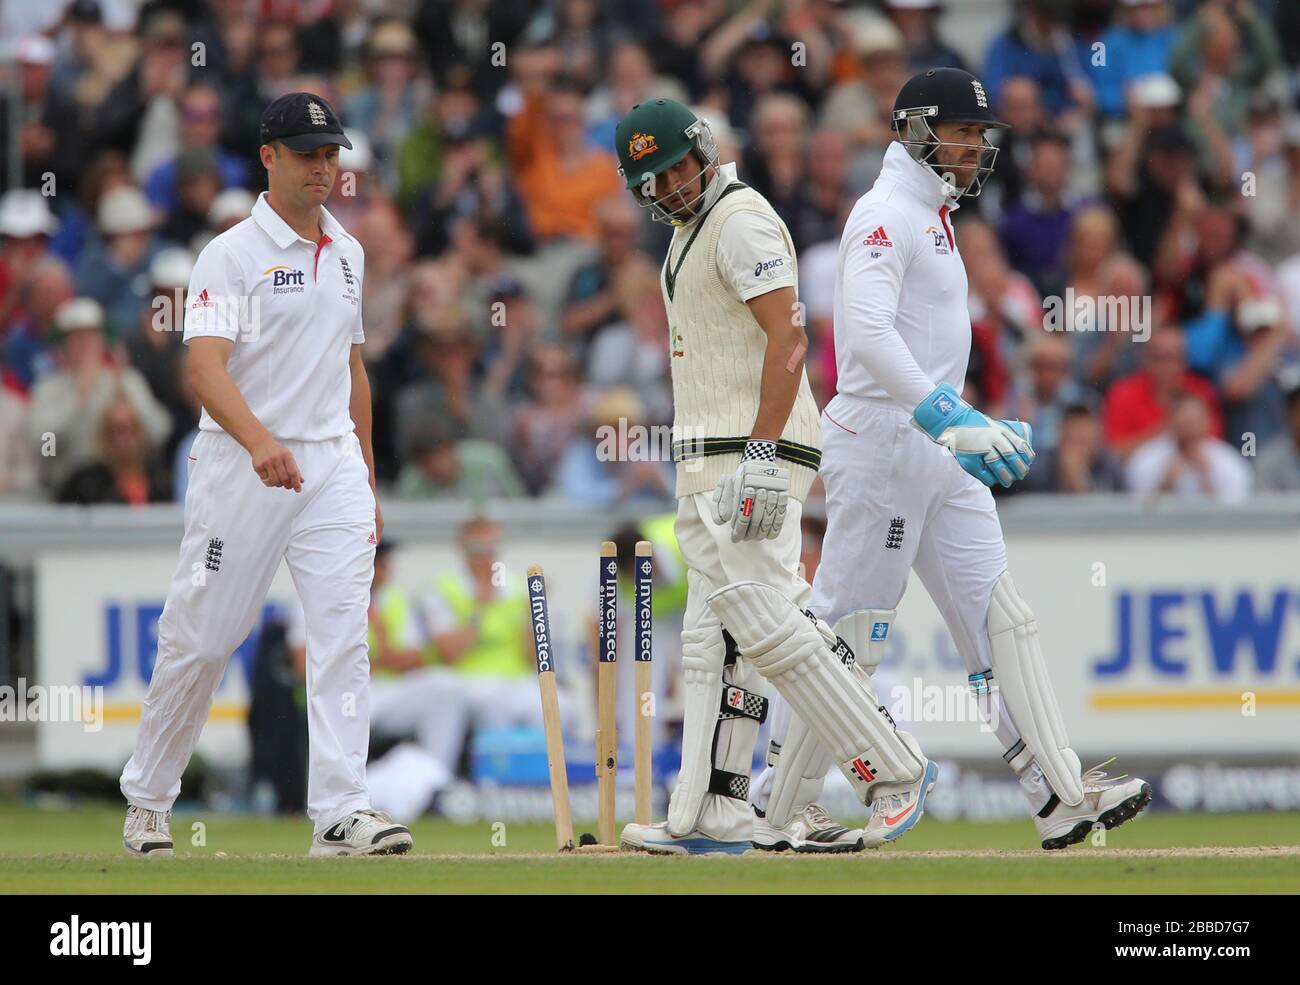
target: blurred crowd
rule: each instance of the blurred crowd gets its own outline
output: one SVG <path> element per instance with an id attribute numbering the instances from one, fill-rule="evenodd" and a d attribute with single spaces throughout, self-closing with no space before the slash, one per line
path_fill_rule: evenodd
<path id="1" fill-rule="evenodd" d="M 377 470 L 388 495 L 411 499 L 549 496 L 588 507 L 672 497 L 671 463 L 606 461 L 598 429 L 671 423 L 668 332 L 657 276 L 668 236 L 624 192 L 611 146 L 616 120 L 639 100 L 671 95 L 704 113 L 739 175 L 773 201 L 798 246 L 813 390 L 822 404 L 836 391 L 831 310 L 838 238 L 846 213 L 876 177 L 890 136 L 889 112 L 901 83 L 920 68 L 953 64 L 979 73 L 1007 129 L 991 183 L 956 213 L 975 333 L 965 395 L 990 415 L 1030 421 L 1040 458 L 1023 489 L 1044 492 L 1126 491 L 1232 499 L 1300 484 L 1300 5 L 1284 0 L 645 0 L 49 0 L 4 6 L 0 26 L 8 92 L 0 117 L 0 499 L 141 503 L 183 498 L 186 453 L 198 416 L 183 375 L 180 315 L 194 257 L 210 238 L 246 217 L 265 179 L 257 157 L 257 121 L 266 102 L 289 90 L 318 92 L 339 111 L 352 141 L 328 207 L 366 248 L 364 355 L 373 383 Z"/>

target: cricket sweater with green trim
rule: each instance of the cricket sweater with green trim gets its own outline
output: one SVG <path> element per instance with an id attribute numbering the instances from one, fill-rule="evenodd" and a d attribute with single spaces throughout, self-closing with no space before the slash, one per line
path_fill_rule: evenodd
<path id="1" fill-rule="evenodd" d="M 792 266 L 796 254 L 788 229 L 764 197 L 739 181 L 727 185 L 701 219 L 675 230 L 660 279 L 669 322 L 674 409 L 674 457 L 677 462 L 677 497 L 712 491 L 723 477 L 735 471 L 757 415 L 767 338 L 745 302 L 719 274 L 717 245 L 727 219 L 737 212 L 755 212 L 771 218 L 779 227 Z M 803 367 L 796 399 L 778 445 L 778 462 L 790 469 L 790 495 L 802 502 L 806 497 L 820 463 L 821 436 L 819 414 Z"/>

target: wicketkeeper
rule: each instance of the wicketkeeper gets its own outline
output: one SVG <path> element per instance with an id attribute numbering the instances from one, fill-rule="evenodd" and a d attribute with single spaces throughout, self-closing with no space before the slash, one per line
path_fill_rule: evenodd
<path id="1" fill-rule="evenodd" d="M 859 666 L 869 672 L 881 659 L 910 571 L 914 570 L 946 621 L 986 718 L 996 731 L 1006 764 L 1015 772 L 1045 850 L 1080 842 L 1097 823 L 1109 829 L 1136 815 L 1151 799 L 1151 788 L 1140 779 L 1108 780 L 1100 767 L 1085 772 L 1067 737 L 1032 610 L 1010 576 L 1000 523 L 989 486 L 1009 486 L 1026 475 L 1034 459 L 1031 430 L 1025 422 L 992 420 L 961 399 L 971 344 L 966 275 L 950 217 L 962 197 L 978 195 L 998 152 L 985 133 L 1004 126 L 992 115 L 982 83 L 965 71 L 943 67 L 918 74 L 901 89 L 893 111 L 895 135 L 876 185 L 856 202 L 842 236 L 833 310 L 839 392 L 822 413 L 828 525 L 810 607 L 822 617 L 860 626 Z M 796 717 L 785 728 L 774 728 L 770 765 L 754 798 L 779 828 L 819 795 L 828 768 L 839 756 Z M 934 778 L 928 774 L 875 800 L 866 844 L 893 840 L 917 824 Z"/>

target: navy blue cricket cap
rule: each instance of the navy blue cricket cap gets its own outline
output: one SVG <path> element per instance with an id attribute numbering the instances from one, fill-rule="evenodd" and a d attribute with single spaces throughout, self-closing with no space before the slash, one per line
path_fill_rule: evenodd
<path id="1" fill-rule="evenodd" d="M 295 151 L 309 151 L 328 144 L 337 144 L 352 150 L 352 144 L 345 135 L 339 119 L 327 101 L 317 95 L 306 92 L 293 92 L 277 98 L 264 110 L 260 125 L 260 139 L 263 144 L 278 140 Z"/>

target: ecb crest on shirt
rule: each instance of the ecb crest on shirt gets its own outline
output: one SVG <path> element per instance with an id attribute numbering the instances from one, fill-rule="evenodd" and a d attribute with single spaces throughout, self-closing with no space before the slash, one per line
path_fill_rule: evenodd
<path id="1" fill-rule="evenodd" d="M 360 300 L 356 279 L 353 273 L 346 257 L 340 256 L 339 259 L 343 276 L 345 282 L 344 299 L 349 301 L 355 306 L 359 304 Z"/>

